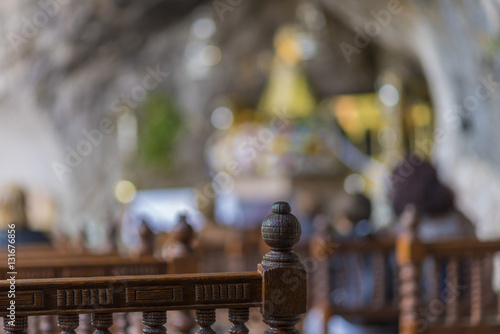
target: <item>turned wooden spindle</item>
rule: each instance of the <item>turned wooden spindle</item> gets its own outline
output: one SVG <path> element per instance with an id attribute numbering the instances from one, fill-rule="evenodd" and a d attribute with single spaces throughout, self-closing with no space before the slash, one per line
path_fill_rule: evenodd
<path id="1" fill-rule="evenodd" d="M 79 316 L 78 314 L 75 314 L 71 315 L 62 315 L 58 316 L 58 326 L 61 330 L 61 334 L 76 334 L 75 330 L 78 328 L 79 324 Z"/>
<path id="2" fill-rule="evenodd" d="M 150 312 L 144 312 L 142 322 L 144 325 L 143 334 L 162 334 L 167 332 L 164 325 L 167 321 L 167 316 L 165 311 L 154 311 Z"/>
<path id="3" fill-rule="evenodd" d="M 483 275 L 482 274 L 483 288 L 482 293 L 483 295 L 484 307 L 490 310 L 494 308 L 495 302 L 495 293 L 492 282 L 494 282 L 494 274 L 493 276 L 494 268 L 493 257 L 490 253 L 484 257 L 482 261 Z"/>
<path id="4" fill-rule="evenodd" d="M 307 283 L 306 270 L 299 257 L 293 250 L 293 246 L 299 241 L 301 234 L 301 225 L 297 218 L 292 214 L 290 205 L 285 202 L 275 202 L 272 207 L 272 213 L 263 221 L 261 229 L 262 236 L 265 242 L 271 249 L 264 257 L 262 262 L 259 266 L 259 271 L 263 277 L 263 303 L 262 308 L 263 320 L 269 327 L 264 334 L 287 334 L 301 333 L 294 327 L 301 319 L 301 314 L 305 313 L 307 300 Z"/>
<path id="5" fill-rule="evenodd" d="M 4 320 L 4 324 L 3 328 L 4 328 L 6 334 L 27 334 L 28 322 L 28 317 L 26 316 L 18 316 L 16 315 L 14 324 L 8 322 L 12 321 L 9 318 L 5 317 Z"/>
<path id="6" fill-rule="evenodd" d="M 200 310 L 196 310 L 195 316 L 195 320 L 199 327 L 201 328 L 195 333 L 198 334 L 216 334 L 216 332 L 210 327 L 215 323 L 216 319 L 216 314 L 215 309 L 198 309 Z"/>
<path id="7" fill-rule="evenodd" d="M 249 333 L 249 329 L 248 329 L 245 324 L 249 319 L 249 309 L 247 308 L 230 308 L 229 311 L 229 319 L 234 325 L 230 328 L 229 333 L 230 334 L 247 334 Z"/>
<path id="8" fill-rule="evenodd" d="M 386 265 L 385 260 L 387 255 L 382 252 L 375 252 L 372 257 L 373 279 L 373 298 L 372 304 L 374 308 L 379 308 L 383 307 L 386 303 L 386 284 L 385 286 L 386 278 L 386 271 L 385 269 Z"/>
<path id="9" fill-rule="evenodd" d="M 483 318 L 484 312 L 484 293 L 483 295 L 484 284 L 483 280 L 482 273 L 481 259 L 476 257 L 472 259 L 471 266 L 471 299 L 470 320 L 472 324 L 480 323 Z"/>
<path id="10" fill-rule="evenodd" d="M 399 268 L 400 321 L 399 322 L 399 334 L 418 334 L 421 330 L 421 326 L 418 312 L 420 304 L 419 295 L 419 288 L 420 268 L 421 262 L 425 254 L 425 250 L 423 246 L 417 239 L 416 229 L 419 218 L 416 208 L 412 205 L 408 205 L 405 209 L 401 216 L 400 223 L 402 228 L 396 243 L 396 251 Z"/>
<path id="11" fill-rule="evenodd" d="M 112 313 L 99 313 L 95 314 L 92 314 L 91 318 L 91 322 L 92 326 L 97 330 L 93 333 L 95 334 L 112 334 L 109 330 L 113 323 L 113 320 Z"/>
<path id="12" fill-rule="evenodd" d="M 459 315 L 459 306 L 458 299 L 459 295 L 458 286 L 458 259 L 455 257 L 450 258 L 446 264 L 446 275 L 445 290 L 443 294 L 444 300 L 446 307 L 446 313 L 445 320 L 447 324 L 453 324 L 457 322 Z"/>

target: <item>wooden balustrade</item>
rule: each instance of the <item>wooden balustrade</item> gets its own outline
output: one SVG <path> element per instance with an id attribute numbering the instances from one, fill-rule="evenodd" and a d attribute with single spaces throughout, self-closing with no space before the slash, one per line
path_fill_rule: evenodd
<path id="1" fill-rule="evenodd" d="M 500 241 L 484 242 L 469 239 L 428 243 L 422 243 L 417 239 L 416 228 L 420 217 L 414 206 L 408 206 L 403 214 L 400 222 L 403 228 L 397 240 L 397 257 L 399 265 L 400 289 L 400 334 L 435 333 L 443 334 L 450 333 L 498 333 L 500 329 L 500 307 L 498 303 L 498 294 L 492 291 L 492 259 L 494 254 L 500 251 Z M 425 270 L 431 267 L 425 264 L 433 264 L 433 270 Z M 427 294 L 422 283 L 427 284 Z"/>
<path id="2" fill-rule="evenodd" d="M 387 282 L 392 281 L 394 285 L 394 262 L 395 238 L 352 240 L 335 240 L 329 231 L 326 223 L 317 224 L 315 234 L 311 241 L 310 252 L 315 261 L 315 269 L 312 273 L 313 289 L 313 308 L 321 310 L 323 317 L 322 333 L 328 333 L 328 319 L 335 315 L 358 321 L 385 323 L 396 322 L 398 317 L 397 295 L 388 290 L 392 288 Z"/>
<path id="3" fill-rule="evenodd" d="M 25 333 L 28 325 L 28 317 L 35 315 L 58 315 L 58 327 L 65 333 L 74 333 L 79 324 L 78 314 L 91 314 L 91 322 L 97 333 L 108 333 L 113 324 L 112 313 L 133 312 L 143 312 L 144 333 L 165 333 L 166 311 L 173 310 L 196 310 L 196 322 L 200 327 L 198 334 L 214 333 L 212 326 L 216 320 L 215 309 L 229 308 L 229 320 L 234 324 L 229 333 L 238 334 L 249 333 L 245 325 L 248 320 L 249 308 L 260 307 L 263 315 L 263 322 L 268 325 L 267 334 L 294 334 L 299 332 L 295 327 L 306 308 L 306 272 L 297 254 L 293 252 L 293 247 L 299 240 L 301 233 L 300 223 L 291 213 L 291 208 L 287 203 L 279 202 L 273 205 L 272 214 L 265 219 L 262 225 L 262 237 L 271 250 L 264 257 L 256 272 L 217 274 L 211 273 L 203 274 L 159 275 L 105 277 L 79 278 L 62 278 L 17 280 L 15 286 L 15 298 L 9 299 L 8 294 L 11 285 L 6 281 L 0 282 L 0 316 L 4 317 L 4 328 L 7 333 Z M 15 301 L 15 319 L 10 320 L 8 307 Z"/>

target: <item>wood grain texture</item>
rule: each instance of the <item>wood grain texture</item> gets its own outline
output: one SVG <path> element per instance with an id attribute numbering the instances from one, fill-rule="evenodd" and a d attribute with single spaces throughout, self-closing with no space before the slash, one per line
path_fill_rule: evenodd
<path id="1" fill-rule="evenodd" d="M 239 306 L 243 307 L 260 306 L 262 299 L 262 276 L 257 272 L 251 273 L 205 274 L 164 275 L 128 276 L 83 278 L 20 280 L 16 281 L 16 315 L 57 314 L 91 313 L 95 311 L 110 312 L 138 312 L 150 310 L 173 310 L 203 308 L 211 306 L 221 308 Z M 230 300 L 222 298 L 212 298 L 208 300 L 196 300 L 196 288 L 200 285 L 235 285 L 248 286 L 247 293 L 243 298 Z M 102 291 L 101 289 L 112 289 L 111 297 L 101 304 L 83 303 L 83 296 L 80 304 L 62 302 L 61 301 L 62 291 L 78 291 L 77 295 L 80 295 L 80 291 L 90 291 L 86 301 L 92 300 L 91 291 Z M 0 282 L 0 316 L 4 316 L 9 302 L 7 295 L 9 287 L 9 282 Z M 94 300 L 99 301 L 98 295 Z"/>

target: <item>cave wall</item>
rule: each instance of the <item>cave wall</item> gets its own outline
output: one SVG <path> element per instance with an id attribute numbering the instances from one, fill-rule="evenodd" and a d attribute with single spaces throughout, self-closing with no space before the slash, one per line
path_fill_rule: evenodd
<path id="1" fill-rule="evenodd" d="M 325 5 L 348 26 L 360 28 L 366 33 L 377 22 L 379 29 L 374 28 L 370 40 L 404 57 L 418 61 L 427 79 L 436 113 L 436 128 L 433 157 L 438 166 L 442 178 L 455 190 L 459 207 L 476 223 L 478 235 L 483 238 L 492 238 L 500 236 L 500 224 L 496 223 L 500 216 L 500 148 L 497 144 L 500 140 L 500 115 L 497 109 L 500 91 L 500 57 L 498 40 L 500 25 L 500 7 L 497 1 L 480 1 L 476 2 L 440 0 L 436 1 L 361 1 L 342 3 L 324 1 Z M 353 46 L 354 40 L 348 40 Z"/>

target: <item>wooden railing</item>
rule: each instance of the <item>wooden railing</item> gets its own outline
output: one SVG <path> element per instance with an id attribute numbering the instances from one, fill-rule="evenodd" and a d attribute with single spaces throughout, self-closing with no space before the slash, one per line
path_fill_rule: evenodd
<path id="1" fill-rule="evenodd" d="M 494 255 L 500 251 L 500 241 L 488 242 L 482 242 L 478 240 L 458 240 L 445 242 L 423 243 L 418 240 L 416 230 L 420 216 L 414 206 L 408 206 L 403 214 L 400 222 L 402 229 L 397 242 L 397 258 L 399 266 L 400 286 L 400 333 L 405 334 L 430 333 L 500 333 L 500 310 L 499 295 L 492 289 L 493 277 L 492 272 Z"/>
<path id="2" fill-rule="evenodd" d="M 392 323 L 397 322 L 398 315 L 397 273 L 394 256 L 396 242 L 395 238 L 348 240 L 337 240 L 332 237 L 327 225 L 316 225 L 316 230 L 310 245 L 310 252 L 315 262 L 315 269 L 312 273 L 311 281 L 313 297 L 312 309 L 321 310 L 323 320 L 322 329 L 323 333 L 328 333 L 328 321 L 331 316 L 338 315 L 350 320 L 365 323 Z"/>
<path id="3" fill-rule="evenodd" d="M 229 308 L 229 320 L 234 324 L 229 333 L 238 334 L 249 333 L 245 325 L 249 317 L 249 307 L 261 307 L 263 322 L 270 327 L 265 333 L 272 334 L 299 333 L 295 328 L 306 308 L 306 272 L 297 254 L 292 251 L 293 247 L 299 240 L 301 233 L 300 222 L 292 215 L 290 206 L 284 202 L 276 202 L 272 208 L 272 214 L 265 219 L 262 225 L 262 235 L 265 242 L 271 249 L 265 256 L 257 271 L 248 273 L 164 275 L 145 276 L 16 280 L 14 286 L 8 281 L 0 282 L 0 316 L 4 317 L 4 327 L 7 333 L 25 333 L 28 325 L 27 317 L 34 315 L 58 315 L 58 324 L 63 333 L 74 333 L 79 324 L 78 314 L 91 314 L 96 333 L 108 333 L 113 322 L 112 312 L 143 312 L 144 333 L 165 333 L 166 310 L 196 310 L 195 322 L 199 325 L 199 334 L 216 333 L 210 328 L 216 321 L 215 309 Z M 15 296 L 8 297 L 13 286 L 15 290 Z"/>
<path id="4" fill-rule="evenodd" d="M 159 260 L 150 255 L 131 259 L 116 255 L 88 256 L 54 258 L 36 259 L 17 259 L 16 270 L 16 279 L 23 279 L 51 278 L 66 277 L 83 277 L 106 276 L 133 275 L 166 274 L 168 269 L 167 262 Z M 5 260 L 5 265 L 0 266 L 0 279 L 7 280 L 10 271 Z"/>

